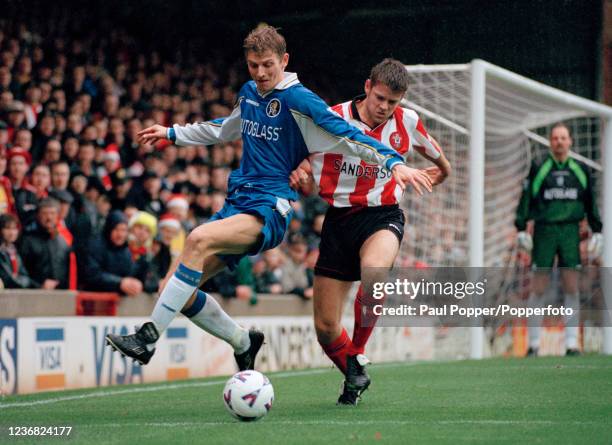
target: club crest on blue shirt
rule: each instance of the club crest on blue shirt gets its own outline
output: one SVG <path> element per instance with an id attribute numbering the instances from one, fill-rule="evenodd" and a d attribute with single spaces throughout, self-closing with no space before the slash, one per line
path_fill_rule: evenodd
<path id="1" fill-rule="evenodd" d="M 279 99 L 275 98 L 274 98 L 267 104 L 266 109 L 266 113 L 268 117 L 273 118 L 277 116 L 280 113 L 281 109 L 281 103 Z"/>

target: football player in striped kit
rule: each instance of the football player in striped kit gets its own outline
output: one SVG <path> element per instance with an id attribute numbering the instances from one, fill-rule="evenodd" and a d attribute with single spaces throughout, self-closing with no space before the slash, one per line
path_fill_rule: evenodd
<path id="1" fill-rule="evenodd" d="M 226 267 L 234 268 L 244 255 L 253 255 L 276 246 L 281 242 L 292 216 L 292 208 L 289 202 L 297 199 L 297 193 L 289 187 L 288 178 L 299 163 L 315 150 L 334 151 L 353 154 L 389 170 L 402 188 L 411 185 L 420 191 L 422 187 L 431 191 L 431 179 L 425 173 L 407 166 L 400 154 L 377 140 L 367 136 L 332 112 L 322 100 L 299 82 L 296 74 L 284 72 L 289 59 L 284 38 L 272 26 L 263 26 L 252 31 L 244 41 L 245 58 L 252 80 L 243 85 L 238 94 L 238 101 L 229 117 L 206 122 L 168 127 L 154 125 L 139 132 L 140 142 L 152 143 L 165 138 L 179 145 L 210 145 L 242 138 L 243 154 L 240 167 L 231 174 L 228 183 L 228 194 L 224 207 L 206 223 L 196 228 L 188 235 L 177 265 L 169 273 L 149 321 L 143 324 L 135 334 L 125 335 L 108 334 L 107 341 L 112 347 L 143 364 L 148 363 L 153 355 L 156 341 L 180 311 L 199 327 L 233 345 L 239 370 L 253 369 L 256 355 L 263 342 L 263 333 L 256 331 L 248 332 L 235 323 L 212 297 L 197 289 L 203 282 Z"/>
<path id="2" fill-rule="evenodd" d="M 403 191 L 387 169 L 366 162 L 352 155 L 329 152 L 319 152 L 311 155 L 290 177 L 290 183 L 295 189 L 312 174 L 317 185 L 320 196 L 330 205 L 324 220 L 318 261 L 315 267 L 314 296 L 314 321 L 319 342 L 325 352 L 345 376 L 342 392 L 337 404 L 356 405 L 362 392 L 369 387 L 370 379 L 364 367 L 369 361 L 364 354 L 365 346 L 377 321 L 371 306 L 382 303 L 365 294 L 361 285 L 355 300 L 355 321 L 352 340 L 341 323 L 343 308 L 348 293 L 354 281 L 360 281 L 365 269 L 378 272 L 382 281 L 395 261 L 403 235 L 405 218 L 399 204 Z M 440 184 L 450 173 L 451 167 L 438 144 L 427 132 L 415 111 L 398 106 L 408 87 L 408 72 L 398 60 L 386 59 L 373 68 L 369 78 L 365 83 L 365 95 L 331 108 L 352 125 L 406 156 L 412 148 L 435 165 L 423 170 L 429 176 L 433 185 Z"/>

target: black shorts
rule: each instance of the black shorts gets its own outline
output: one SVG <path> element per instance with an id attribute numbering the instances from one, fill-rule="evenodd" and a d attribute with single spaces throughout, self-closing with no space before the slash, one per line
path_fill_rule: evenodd
<path id="1" fill-rule="evenodd" d="M 405 219 L 403 212 L 398 205 L 367 207 L 360 208 L 348 207 L 340 208 L 330 207 L 326 213 L 322 229 L 319 256 L 315 268 L 315 274 L 343 281 L 357 281 L 361 280 L 360 259 L 360 250 L 362 245 L 371 235 L 380 230 L 387 229 L 396 235 L 400 243 L 403 239 Z"/>

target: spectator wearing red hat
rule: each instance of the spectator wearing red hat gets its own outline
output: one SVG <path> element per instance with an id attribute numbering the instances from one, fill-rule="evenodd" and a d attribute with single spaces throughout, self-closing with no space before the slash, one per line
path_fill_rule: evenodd
<path id="1" fill-rule="evenodd" d="M 101 180 L 106 189 L 109 190 L 115 185 L 115 181 L 118 171 L 121 170 L 121 161 L 118 148 L 116 144 L 109 144 L 105 149 L 102 159 L 103 163 L 97 170 L 97 175 Z"/>
<path id="2" fill-rule="evenodd" d="M 172 194 L 166 204 L 168 212 L 174 216 L 183 224 L 187 218 L 190 205 L 188 200 L 186 196 L 182 194 Z"/>
<path id="3" fill-rule="evenodd" d="M 14 147 L 7 153 L 9 179 L 12 185 L 12 193 L 18 216 L 23 227 L 27 227 L 34 221 L 38 199 L 36 196 L 36 192 L 32 186 L 27 181 L 26 176 L 31 160 L 30 153 L 20 147 Z"/>

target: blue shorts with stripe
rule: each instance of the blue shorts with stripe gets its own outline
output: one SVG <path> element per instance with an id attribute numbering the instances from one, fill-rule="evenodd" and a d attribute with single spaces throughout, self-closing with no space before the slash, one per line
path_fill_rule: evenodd
<path id="1" fill-rule="evenodd" d="M 223 208 L 212 216 L 209 222 L 220 220 L 239 214 L 249 214 L 261 217 L 263 224 L 261 235 L 257 243 L 253 245 L 251 249 L 243 254 L 231 255 L 218 254 L 217 256 L 223 260 L 232 271 L 244 256 L 257 254 L 263 251 L 271 249 L 279 245 L 282 241 L 293 215 L 293 210 L 288 200 L 254 190 L 247 187 L 242 187 L 227 197 Z"/>

